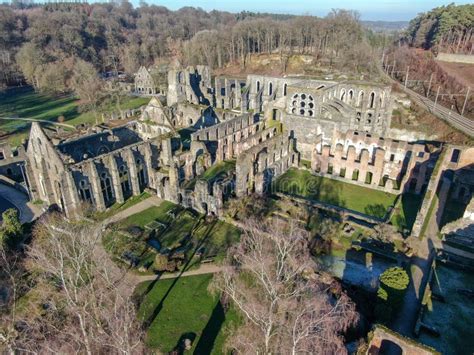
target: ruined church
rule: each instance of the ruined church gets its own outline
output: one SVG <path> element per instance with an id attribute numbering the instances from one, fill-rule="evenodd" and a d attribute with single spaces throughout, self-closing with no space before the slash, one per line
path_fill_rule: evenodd
<path id="1" fill-rule="evenodd" d="M 93 132 L 53 142 L 37 123 L 33 123 L 28 141 L 26 170 L 32 196 L 51 205 L 56 205 L 70 217 L 80 216 L 87 208 L 102 211 L 146 190 L 151 191 L 162 198 L 208 214 L 221 215 L 226 201 L 246 195 L 267 193 L 274 179 L 292 167 L 308 169 L 314 174 L 399 194 L 407 190 L 419 193 L 426 187 L 433 167 L 433 153 L 425 144 L 405 142 L 390 138 L 390 124 L 393 100 L 390 86 L 361 81 L 330 81 L 291 77 L 274 77 L 250 75 L 245 79 L 222 77 L 211 78 L 210 68 L 203 66 L 169 71 L 167 95 L 154 96 L 137 119 L 115 128 L 95 127 Z M 149 86 L 147 92 L 157 92 Z"/>

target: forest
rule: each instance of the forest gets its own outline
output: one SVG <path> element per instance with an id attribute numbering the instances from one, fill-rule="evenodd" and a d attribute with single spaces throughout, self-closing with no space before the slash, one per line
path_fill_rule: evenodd
<path id="1" fill-rule="evenodd" d="M 164 60 L 177 60 L 181 65 L 204 64 L 217 68 L 232 62 L 245 66 L 250 53 L 280 53 L 283 64 L 288 55 L 299 53 L 313 55 L 332 66 L 363 72 L 375 71 L 372 59 L 374 46 L 386 46 L 389 41 L 388 35 L 372 33 L 363 27 L 356 12 L 343 10 L 334 10 L 325 17 L 279 15 L 244 12 L 234 14 L 221 11 L 207 12 L 199 8 L 185 7 L 173 12 L 162 6 L 142 4 L 135 9 L 127 0 L 120 3 L 53 3 L 22 8 L 12 5 L 0 5 L 0 86 L 14 85 L 25 79 L 38 90 L 64 92 L 70 89 L 75 67 L 81 62 L 87 62 L 98 72 L 120 69 L 131 74 L 141 65 L 152 65 Z"/>
<path id="2" fill-rule="evenodd" d="M 411 21 L 407 30 L 405 39 L 409 45 L 419 48 L 428 49 L 432 49 L 437 52 L 443 52 L 465 54 L 473 54 L 474 48 L 474 4 L 458 5 L 452 4 L 435 8 L 428 12 L 419 15 Z"/>

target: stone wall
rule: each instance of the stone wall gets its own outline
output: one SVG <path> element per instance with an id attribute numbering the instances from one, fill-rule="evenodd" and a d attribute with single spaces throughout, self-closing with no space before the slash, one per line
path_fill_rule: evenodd
<path id="1" fill-rule="evenodd" d="M 17 182 L 23 182 L 25 178 L 25 167 L 26 153 L 24 148 L 21 144 L 15 151 L 7 142 L 2 142 L 0 145 L 0 175 L 2 175 Z"/>
<path id="2" fill-rule="evenodd" d="M 398 349 L 393 353 L 400 353 L 403 355 L 428 355 L 439 354 L 435 350 L 413 340 L 405 337 L 393 331 L 381 326 L 376 326 L 373 332 L 373 337 L 369 344 L 366 354 L 371 355 L 385 354 L 388 349 L 383 349 L 385 343 L 389 344 Z"/>
<path id="3" fill-rule="evenodd" d="M 288 136 L 288 132 L 283 132 L 243 152 L 238 156 L 236 164 L 236 194 L 238 197 L 253 193 L 263 194 L 271 184 L 274 178 L 284 173 L 291 167 L 297 167 L 299 163 L 299 155 L 295 148 L 295 144 L 294 140 Z"/>
<path id="4" fill-rule="evenodd" d="M 414 193 L 420 193 L 427 182 L 430 171 L 429 165 L 430 154 L 423 144 L 414 144 L 372 135 L 368 133 L 353 131 L 343 132 L 335 132 L 331 145 L 321 142 L 315 145 L 311 161 L 311 169 L 320 175 L 337 176 L 356 183 L 374 188 L 381 189 L 393 193 L 404 192 L 406 184 Z"/>

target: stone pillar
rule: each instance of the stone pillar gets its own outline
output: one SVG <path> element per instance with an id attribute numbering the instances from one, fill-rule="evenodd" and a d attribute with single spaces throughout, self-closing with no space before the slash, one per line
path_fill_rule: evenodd
<path id="1" fill-rule="evenodd" d="M 125 202 L 124 201 L 124 197 L 121 184 L 118 167 L 114 156 L 110 155 L 108 158 L 108 166 L 110 174 L 112 179 L 112 183 L 114 191 L 116 202 L 121 203 Z"/>
<path id="2" fill-rule="evenodd" d="M 64 200 L 64 206 L 67 217 L 79 216 L 81 209 L 81 202 L 79 198 L 76 186 L 71 171 L 66 170 L 62 181 L 62 185 Z"/>
<path id="3" fill-rule="evenodd" d="M 96 208 L 99 211 L 104 211 L 106 208 L 105 203 L 100 184 L 100 179 L 94 162 L 90 160 L 89 165 L 90 174 L 89 176 L 90 180 Z"/>
<path id="4" fill-rule="evenodd" d="M 153 172 L 152 157 L 152 153 L 151 146 L 149 142 L 146 142 L 144 146 L 144 156 L 146 168 L 146 170 L 148 185 L 151 188 L 156 189 L 155 176 Z"/>
<path id="5" fill-rule="evenodd" d="M 365 183 L 368 170 L 368 164 L 370 159 L 369 154 L 369 152 L 365 149 L 361 151 L 360 166 L 358 181 L 364 183 Z"/>
<path id="6" fill-rule="evenodd" d="M 375 156 L 374 161 L 374 167 L 372 177 L 372 185 L 377 186 L 380 184 L 383 175 L 385 162 L 384 163 L 385 153 L 382 149 L 376 149 L 374 155 Z"/>
<path id="7" fill-rule="evenodd" d="M 173 160 L 172 153 L 171 138 L 165 138 L 161 143 L 162 151 L 160 155 L 161 161 L 163 165 L 171 165 L 171 164 Z"/>
<path id="8" fill-rule="evenodd" d="M 132 150 L 130 149 L 129 149 L 125 151 L 125 159 L 126 159 L 129 170 L 129 175 L 131 183 L 132 191 L 133 195 L 135 195 L 135 196 L 140 194 L 140 188 L 137 173 L 137 169 L 134 155 Z"/>

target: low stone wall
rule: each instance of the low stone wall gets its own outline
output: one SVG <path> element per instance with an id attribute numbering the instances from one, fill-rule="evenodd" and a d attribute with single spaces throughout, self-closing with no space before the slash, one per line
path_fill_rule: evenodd
<path id="1" fill-rule="evenodd" d="M 425 355 L 440 354 L 433 349 L 415 341 L 411 339 L 405 337 L 385 327 L 377 325 L 374 330 L 372 340 L 371 340 L 366 353 L 368 355 L 376 355 L 381 354 L 382 347 L 384 342 L 389 342 L 391 346 L 399 349 L 403 355 Z"/>
<path id="2" fill-rule="evenodd" d="M 450 62 L 455 63 L 461 63 L 474 64 L 474 55 L 457 54 L 445 53 L 439 53 L 436 59 L 440 61 Z"/>

